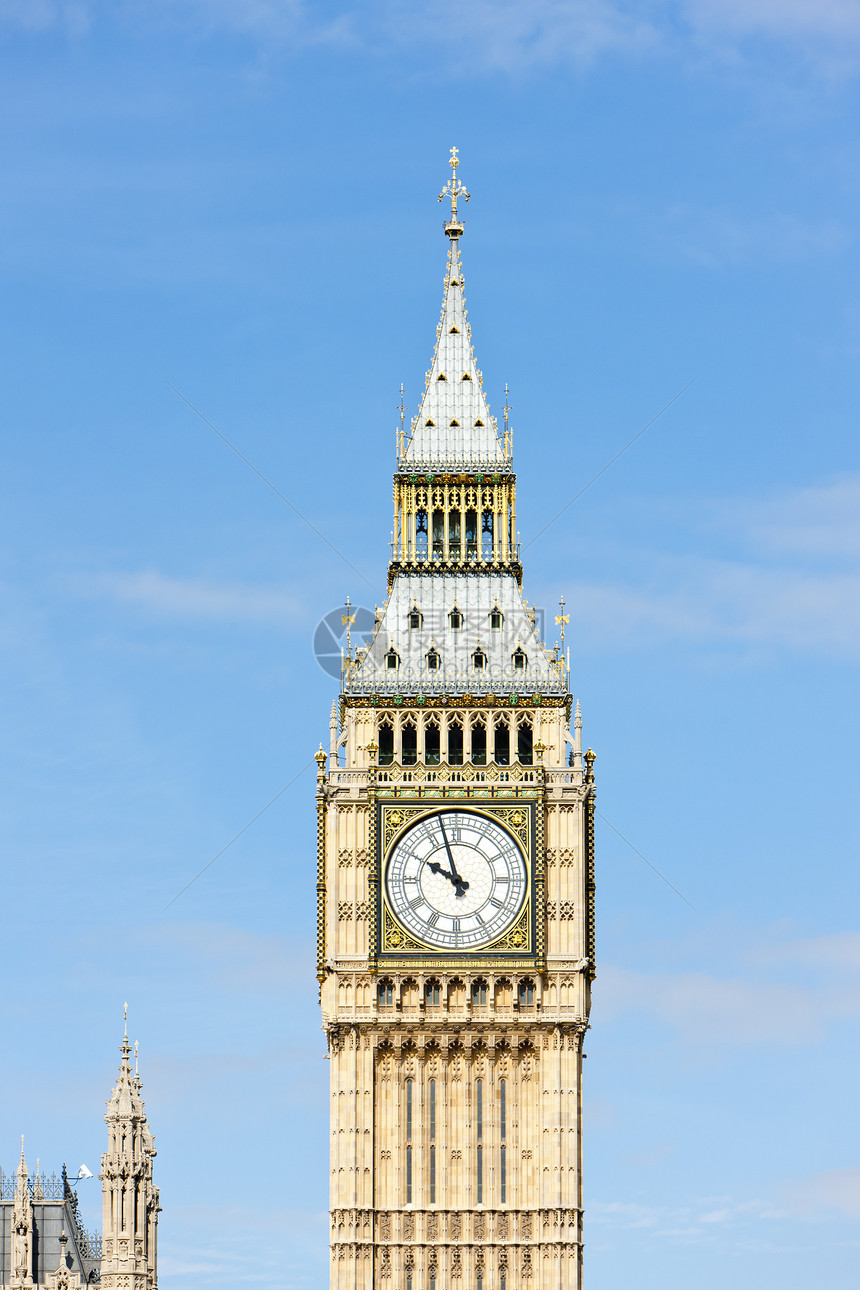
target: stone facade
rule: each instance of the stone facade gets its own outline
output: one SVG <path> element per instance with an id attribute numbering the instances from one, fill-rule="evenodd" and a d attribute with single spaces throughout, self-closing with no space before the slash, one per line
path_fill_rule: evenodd
<path id="1" fill-rule="evenodd" d="M 331 1290 L 554 1290 L 580 1287 L 582 1247 L 581 1102 L 582 1047 L 594 974 L 594 754 L 583 752 L 580 704 L 573 705 L 564 653 L 540 641 L 535 613 L 522 598 L 509 429 L 498 435 L 482 392 L 465 315 L 456 197 L 468 196 L 459 185 L 445 230 L 450 243 L 436 353 L 409 440 L 401 436 L 395 487 L 395 540 L 387 600 L 372 640 L 347 654 L 340 700 L 331 712 L 329 750 L 318 752 L 318 977 L 330 1062 Z M 421 899 L 433 869 L 454 911 L 477 908 L 476 885 L 459 873 L 483 874 L 480 846 L 462 843 L 459 822 L 502 830 L 526 876 L 524 901 L 497 935 L 481 939 L 480 909 L 472 944 L 460 943 L 462 918 L 445 918 Z M 431 831 L 440 819 L 438 849 L 418 858 L 411 889 L 428 922 L 424 937 L 405 924 L 392 897 L 392 859 L 417 825 Z M 430 929 L 452 926 L 444 948 Z M 417 482 L 412 465 L 419 456 L 424 474 Z M 492 469 L 496 492 L 483 488 Z M 477 407 L 475 443 L 468 431 Z"/>
<path id="2" fill-rule="evenodd" d="M 0 1285 L 13 1290 L 77 1290 L 100 1284 L 113 1290 L 157 1290 L 157 1239 L 158 1191 L 153 1184 L 152 1162 L 156 1154 L 142 1099 L 140 1078 L 130 1061 L 132 1049 L 125 1034 L 121 1047 L 121 1063 L 116 1085 L 107 1104 L 108 1148 L 102 1159 L 104 1234 L 87 1233 L 79 1219 L 77 1197 L 64 1168 L 61 1176 L 41 1174 L 38 1164 L 32 1176 L 26 1163 L 22 1141 L 21 1158 L 13 1179 L 0 1171 Z"/>

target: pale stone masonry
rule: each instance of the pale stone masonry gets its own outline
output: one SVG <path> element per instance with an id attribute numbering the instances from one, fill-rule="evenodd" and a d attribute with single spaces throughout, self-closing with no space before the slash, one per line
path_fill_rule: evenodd
<path id="1" fill-rule="evenodd" d="M 101 1159 L 104 1228 L 102 1235 L 86 1232 L 80 1221 L 76 1194 L 64 1168 L 61 1176 L 42 1174 L 38 1164 L 32 1175 L 27 1165 L 22 1140 L 20 1161 L 13 1180 L 0 1170 L 0 1285 L 13 1290 L 78 1290 L 99 1284 L 112 1290 L 157 1290 L 157 1243 L 158 1191 L 153 1182 L 154 1140 L 147 1120 L 135 1055 L 135 1069 L 131 1065 L 131 1050 L 126 1031 L 120 1048 L 121 1060 L 117 1082 L 107 1103 L 108 1149 Z"/>
<path id="2" fill-rule="evenodd" d="M 442 194 L 452 199 L 441 322 L 419 414 L 399 437 L 389 594 L 370 642 L 347 653 L 339 702 L 332 709 L 329 750 L 318 752 L 318 977 L 330 1062 L 331 1288 L 341 1290 L 579 1290 L 582 1264 L 581 1070 L 594 967 L 594 754 L 583 751 L 581 710 L 571 696 L 561 611 L 561 648 L 543 645 L 536 611 L 522 596 L 510 429 L 499 432 L 484 395 L 466 314 L 457 202 L 469 198 L 456 178 L 456 149 L 452 155 L 453 179 Z"/>

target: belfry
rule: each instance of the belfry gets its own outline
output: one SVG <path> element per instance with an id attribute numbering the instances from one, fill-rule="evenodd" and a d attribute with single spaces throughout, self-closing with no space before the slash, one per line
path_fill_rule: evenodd
<path id="1" fill-rule="evenodd" d="M 341 1290 L 578 1290 L 582 1268 L 581 1071 L 594 968 L 594 753 L 582 750 L 580 705 L 573 705 L 561 607 L 561 648 L 542 643 L 542 614 L 524 599 L 508 407 L 501 431 L 489 409 L 468 326 L 460 246 L 467 193 L 457 176 L 457 149 L 451 149 L 452 177 L 439 197 L 450 202 L 442 311 L 419 413 L 398 435 L 389 591 L 369 641 L 346 649 L 339 702 L 332 710 L 330 748 L 318 752 L 318 978 L 330 1060 L 331 1288 Z"/>

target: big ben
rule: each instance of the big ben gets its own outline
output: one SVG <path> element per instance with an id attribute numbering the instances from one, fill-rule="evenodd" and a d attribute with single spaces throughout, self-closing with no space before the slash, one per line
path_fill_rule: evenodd
<path id="1" fill-rule="evenodd" d="M 341 1290 L 577 1290 L 582 1280 L 581 1072 L 594 968 L 594 754 L 582 750 L 581 707 L 573 702 L 561 612 L 561 647 L 543 644 L 540 615 L 523 594 L 508 406 L 500 428 L 485 397 L 468 321 L 461 254 L 466 193 L 452 149 L 452 176 L 439 198 L 450 204 L 441 317 L 418 415 L 398 433 L 389 586 L 369 640 L 346 651 L 339 702 L 332 711 L 329 751 L 318 753 L 318 978 L 330 1065 L 331 1289 Z"/>

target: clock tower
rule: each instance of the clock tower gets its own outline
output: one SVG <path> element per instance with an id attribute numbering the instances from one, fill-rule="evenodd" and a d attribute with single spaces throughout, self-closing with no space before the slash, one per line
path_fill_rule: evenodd
<path id="1" fill-rule="evenodd" d="M 573 704 L 561 612 L 561 649 L 543 644 L 541 613 L 523 597 L 509 411 L 500 430 L 488 407 L 467 318 L 460 247 L 465 226 L 458 206 L 468 200 L 452 149 L 452 176 L 439 198 L 450 202 L 442 311 L 418 416 L 398 433 L 389 593 L 367 644 L 346 650 L 339 704 L 332 711 L 330 750 L 318 752 L 318 974 L 330 1062 L 331 1290 L 579 1290 L 582 1264 L 581 1068 L 594 968 L 594 754 L 582 751 L 580 706 Z"/>

